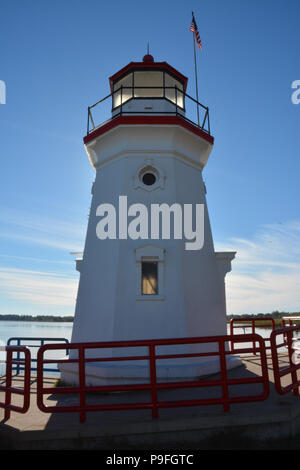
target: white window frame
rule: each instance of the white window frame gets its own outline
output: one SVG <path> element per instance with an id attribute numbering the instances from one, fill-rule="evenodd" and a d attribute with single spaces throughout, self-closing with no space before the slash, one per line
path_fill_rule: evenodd
<path id="1" fill-rule="evenodd" d="M 165 182 L 165 175 L 162 169 L 155 163 L 151 159 L 147 159 L 143 164 L 138 167 L 136 171 L 133 179 L 134 183 L 134 188 L 137 189 L 139 188 L 149 192 L 153 191 L 159 188 L 164 190 Z M 147 185 L 143 183 L 142 178 L 145 173 L 153 173 L 156 178 L 156 182 L 152 185 Z"/>
<path id="2" fill-rule="evenodd" d="M 160 301 L 164 300 L 164 260 L 165 250 L 160 247 L 148 244 L 135 249 L 136 257 L 136 278 L 137 282 L 136 287 L 136 300 L 147 301 L 160 300 Z M 157 262 L 158 268 L 158 294 L 142 294 L 142 262 Z"/>

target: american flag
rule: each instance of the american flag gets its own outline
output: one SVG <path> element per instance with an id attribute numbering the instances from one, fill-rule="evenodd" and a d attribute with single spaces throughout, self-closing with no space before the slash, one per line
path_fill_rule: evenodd
<path id="1" fill-rule="evenodd" d="M 191 31 L 195 34 L 196 38 L 197 46 L 198 44 L 199 49 L 202 49 L 202 45 L 199 33 L 196 22 L 194 16 L 194 14 L 192 14 L 192 22 L 190 27 L 190 31 Z"/>

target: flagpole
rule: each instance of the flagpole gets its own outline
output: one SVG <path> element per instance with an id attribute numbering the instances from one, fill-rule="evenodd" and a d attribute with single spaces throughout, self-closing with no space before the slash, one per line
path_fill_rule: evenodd
<path id="1" fill-rule="evenodd" d="M 195 32 L 193 32 L 193 36 L 194 54 L 194 59 L 195 77 L 196 94 L 197 104 L 197 117 L 198 127 L 200 127 L 199 116 L 199 108 L 198 101 L 199 103 L 198 90 L 198 85 L 197 68 L 196 53 L 195 36 Z M 192 16 L 194 19 L 194 14 L 192 11 Z"/>

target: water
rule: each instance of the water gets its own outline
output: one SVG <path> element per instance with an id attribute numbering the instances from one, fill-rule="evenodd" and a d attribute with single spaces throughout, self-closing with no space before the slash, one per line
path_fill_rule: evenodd
<path id="1" fill-rule="evenodd" d="M 255 333 L 263 337 L 264 338 L 270 338 L 271 330 L 272 332 L 271 328 L 257 327 L 255 329 Z M 249 326 L 241 327 L 234 328 L 234 335 L 252 334 L 252 327 L 247 327 Z M 239 343 L 241 344 L 236 343 L 235 345 L 235 349 L 239 349 L 252 348 L 254 343 L 250 342 L 248 343 Z M 230 334 L 230 326 L 228 323 L 227 328 L 227 334 Z M 270 344 L 271 343 L 267 342 L 266 346 L 269 346 Z"/>
<path id="2" fill-rule="evenodd" d="M 7 340 L 12 337 L 42 337 L 65 338 L 70 341 L 71 337 L 73 324 L 70 322 L 29 322 L 7 321 L 0 321 L 0 346 L 3 346 L 7 344 Z M 264 338 L 269 338 L 271 333 L 271 328 L 256 328 L 256 332 Z M 251 327 L 239 327 L 234 330 L 235 334 L 242 334 L 251 333 Z M 243 348 L 252 347 L 252 343 L 243 343 L 239 346 L 237 343 L 236 348 Z M 61 357 L 64 355 L 64 351 L 57 351 L 53 357 Z M 6 354 L 4 351 L 0 351 L 0 360 L 4 360 L 6 358 Z M 31 349 L 32 357 L 36 357 L 37 348 Z M 4 366 L 0 362 L 0 374 L 4 373 Z M 229 335 L 230 333 L 228 324 L 227 330 Z"/>
<path id="3" fill-rule="evenodd" d="M 65 338 L 70 341 L 72 332 L 73 323 L 69 322 L 34 322 L 0 321 L 0 346 L 5 346 L 9 338 L 14 337 L 42 337 Z M 0 351 L 0 361 L 5 360 L 6 356 L 5 351 Z M 32 357 L 36 357 L 37 348 L 31 349 Z M 4 365 L 0 363 L 0 374 L 4 373 Z M 59 353 L 61 357 L 65 353 L 60 351 Z M 55 357 L 59 357 L 56 354 Z"/>
<path id="4" fill-rule="evenodd" d="M 257 327 L 255 328 L 255 332 L 264 338 L 269 338 L 271 333 L 271 328 Z M 249 328 L 248 326 L 242 327 L 243 326 L 235 328 L 234 329 L 234 333 L 235 335 L 242 334 L 252 334 L 252 329 L 251 325 Z M 230 326 L 228 323 L 227 328 L 227 334 L 230 334 Z"/>
<path id="5" fill-rule="evenodd" d="M 258 327 L 258 325 L 255 329 L 255 333 L 265 338 L 269 339 L 272 331 L 272 329 L 270 328 Z M 234 335 L 243 334 L 252 334 L 252 326 L 244 326 L 246 327 L 241 326 L 241 327 L 234 328 Z M 240 346 L 237 342 L 235 345 L 236 352 L 238 352 L 238 349 L 249 348 L 253 348 L 253 342 L 247 343 L 240 343 Z M 277 335 L 276 340 L 276 345 L 283 344 L 284 340 L 282 333 L 281 335 Z M 277 348 L 277 352 L 287 352 L 287 346 L 282 346 Z M 295 331 L 292 338 L 299 338 L 300 342 L 300 332 Z M 270 341 L 265 342 L 267 348 L 270 346 Z M 230 334 L 230 327 L 228 324 L 227 329 L 227 333 Z M 267 353 L 271 353 L 270 349 L 267 349 Z M 280 329 L 279 325 L 276 329 Z M 258 342 L 257 345 L 258 347 Z"/>
<path id="6" fill-rule="evenodd" d="M 72 332 L 73 323 L 69 322 L 29 322 L 7 321 L 0 321 L 0 346 L 6 345 L 9 338 L 14 337 L 48 337 L 65 338 L 70 341 Z M 270 336 L 271 330 L 267 328 L 257 328 L 256 330 L 262 337 L 266 338 Z M 235 334 L 240 334 L 251 333 L 251 327 L 241 327 L 235 329 Z M 227 332 L 230 333 L 228 324 Z"/>

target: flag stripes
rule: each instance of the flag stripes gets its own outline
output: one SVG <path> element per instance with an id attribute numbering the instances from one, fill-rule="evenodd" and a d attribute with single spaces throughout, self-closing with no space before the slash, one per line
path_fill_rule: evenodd
<path id="1" fill-rule="evenodd" d="M 197 44 L 200 50 L 201 48 L 202 50 L 202 43 L 201 41 L 199 32 L 197 26 L 194 16 L 193 14 L 192 17 L 192 22 L 190 27 L 190 31 L 194 33 L 192 34 L 195 34 Z"/>

